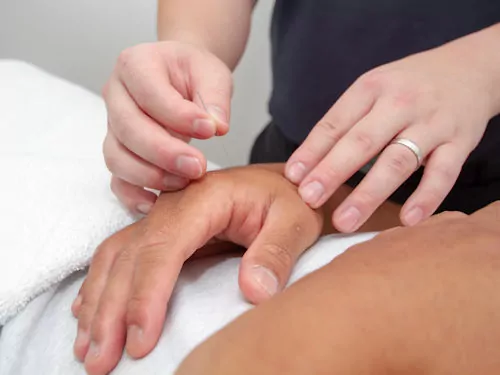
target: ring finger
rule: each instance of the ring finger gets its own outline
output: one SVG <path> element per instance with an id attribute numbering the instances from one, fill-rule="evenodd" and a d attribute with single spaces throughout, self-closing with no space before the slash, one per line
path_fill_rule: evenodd
<path id="1" fill-rule="evenodd" d="M 399 144 L 389 144 L 381 154 L 374 165 L 362 181 L 335 211 L 333 217 L 334 226 L 341 232 L 352 232 L 358 229 L 387 198 L 407 179 L 413 174 L 419 165 L 416 156 L 409 148 Z M 419 147 L 423 159 L 444 141 L 439 137 L 426 137 L 426 130 L 417 125 L 412 127 L 401 133 L 396 137 L 410 140 Z"/>

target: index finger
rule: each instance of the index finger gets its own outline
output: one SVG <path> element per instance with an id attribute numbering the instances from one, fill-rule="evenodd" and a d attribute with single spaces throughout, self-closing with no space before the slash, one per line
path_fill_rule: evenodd
<path id="1" fill-rule="evenodd" d="M 212 117 L 201 107 L 189 98 L 185 98 L 172 84 L 164 66 L 153 66 L 148 69 L 121 69 L 119 78 L 138 106 L 147 114 L 168 130 L 172 130 L 182 135 L 202 139 L 210 138 L 215 135 L 217 125 Z"/>
<path id="2" fill-rule="evenodd" d="M 220 231 L 219 223 L 223 222 L 224 214 L 213 218 L 213 203 L 199 204 L 194 197 L 187 206 L 180 207 L 178 202 L 182 201 L 181 196 L 186 197 L 184 192 L 168 193 L 168 199 L 161 201 L 161 211 L 170 213 L 168 217 L 155 217 L 154 213 L 148 218 L 160 223 L 161 228 L 149 228 L 147 241 L 138 245 L 134 252 L 138 254 L 136 258 L 133 281 L 127 311 L 126 321 L 128 328 L 126 348 L 129 355 L 135 358 L 141 358 L 150 352 L 155 346 L 161 334 L 169 301 L 183 264 L 193 253 Z"/>
<path id="3" fill-rule="evenodd" d="M 347 132 L 351 127 L 369 113 L 375 102 L 374 95 L 364 90 L 362 85 L 356 84 L 348 89 L 314 127 L 300 147 L 295 151 L 289 159 L 286 166 L 285 174 L 288 179 L 295 184 L 300 184 L 307 174 L 312 171 L 317 164 L 328 154 L 331 149 Z"/>

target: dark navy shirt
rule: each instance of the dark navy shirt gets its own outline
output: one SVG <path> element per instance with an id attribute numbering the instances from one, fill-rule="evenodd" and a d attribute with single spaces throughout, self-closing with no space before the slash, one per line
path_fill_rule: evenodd
<path id="1" fill-rule="evenodd" d="M 500 22 L 500 0 L 276 0 L 271 33 L 272 41 L 273 90 L 269 105 L 269 110 L 274 122 L 289 140 L 300 144 L 314 126 L 347 88 L 362 74 L 380 65 L 432 48 Z M 500 117 L 496 117 L 489 124 L 483 140 L 467 161 L 455 188 L 442 207 L 470 212 L 500 198 Z M 392 198 L 402 203 L 417 186 L 421 176 L 421 171 L 416 173 Z M 476 199 L 470 195 L 483 195 Z"/>

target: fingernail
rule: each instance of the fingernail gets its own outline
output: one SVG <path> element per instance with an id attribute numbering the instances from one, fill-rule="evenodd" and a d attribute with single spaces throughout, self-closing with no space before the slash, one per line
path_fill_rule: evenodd
<path id="1" fill-rule="evenodd" d="M 96 358 L 100 355 L 100 350 L 99 346 L 96 342 L 92 341 L 90 344 L 90 345 L 89 349 L 85 358 L 85 361 Z"/>
<path id="2" fill-rule="evenodd" d="M 309 204 L 312 205 L 316 204 L 316 203 L 321 197 L 324 193 L 324 188 L 322 184 L 317 181 L 314 181 L 299 189 L 299 193 L 304 201 Z"/>
<path id="3" fill-rule="evenodd" d="M 417 224 L 422 220 L 423 216 L 423 211 L 422 209 L 418 207 L 413 207 L 405 216 L 405 220 L 408 226 L 413 226 Z"/>
<path id="4" fill-rule="evenodd" d="M 171 175 L 164 177 L 164 185 L 167 191 L 168 190 L 175 190 L 184 188 L 189 182 L 190 181 L 186 179 L 181 177 Z"/>
<path id="5" fill-rule="evenodd" d="M 208 112 L 217 122 L 225 124 L 227 123 L 227 114 L 219 107 L 211 105 L 207 107 Z"/>
<path id="6" fill-rule="evenodd" d="M 210 137 L 214 135 L 216 131 L 216 125 L 213 120 L 207 119 L 196 119 L 193 124 L 193 129 L 195 136 L 204 137 Z"/>
<path id="7" fill-rule="evenodd" d="M 152 207 L 152 205 L 151 204 L 143 203 L 144 204 L 139 204 L 137 207 L 137 211 L 138 211 L 143 214 L 146 215 L 151 211 Z"/>
<path id="8" fill-rule="evenodd" d="M 304 164 L 300 162 L 294 162 L 287 170 L 286 177 L 292 182 L 296 184 L 300 183 L 301 181 L 305 176 L 306 172 L 306 168 Z"/>
<path id="9" fill-rule="evenodd" d="M 361 215 L 360 211 L 354 206 L 350 206 L 343 211 L 340 215 L 337 221 L 338 230 L 342 230 L 346 232 L 350 232 L 356 229 L 357 226 L 360 219 Z"/>
<path id="10" fill-rule="evenodd" d="M 143 331 L 139 326 L 135 325 L 132 325 L 128 327 L 127 334 L 127 346 L 131 344 L 132 343 L 136 343 L 134 344 L 140 343 L 143 339 Z"/>
<path id="11" fill-rule="evenodd" d="M 81 348 L 86 346 L 88 343 L 90 337 L 88 332 L 81 329 L 79 329 L 77 333 L 77 336 L 75 340 L 75 347 Z"/>
<path id="12" fill-rule="evenodd" d="M 252 270 L 252 276 L 255 281 L 269 296 L 273 296 L 278 292 L 279 286 L 279 282 L 276 276 L 272 271 L 265 267 L 261 266 L 254 266 Z"/>
<path id="13" fill-rule="evenodd" d="M 186 156 L 182 155 L 177 158 L 176 163 L 176 167 L 179 172 L 186 175 L 190 178 L 197 178 L 201 176 L 202 172 L 202 167 L 200 162 L 197 158 L 190 156 Z"/>

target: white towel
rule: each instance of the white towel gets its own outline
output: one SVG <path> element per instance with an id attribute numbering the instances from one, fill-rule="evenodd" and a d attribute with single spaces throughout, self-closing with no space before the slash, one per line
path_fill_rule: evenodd
<path id="1" fill-rule="evenodd" d="M 109 190 L 109 175 L 103 161 L 101 147 L 106 127 L 106 113 L 102 100 L 96 95 L 27 64 L 14 61 L 0 61 L 0 161 L 2 209 L 0 220 L 0 326 L 13 316 L 34 297 L 74 271 L 87 265 L 96 246 L 112 233 L 130 223 L 134 220 L 118 203 Z"/>
<path id="2" fill-rule="evenodd" d="M 0 157 L 2 212 L 0 223 L 0 323 L 1 326 L 35 296 L 72 272 L 85 266 L 96 246 L 112 232 L 131 222 L 132 218 L 114 200 L 108 189 L 108 174 L 104 166 L 100 149 L 104 135 L 106 120 L 105 108 L 98 97 L 80 88 L 49 75 L 27 64 L 11 61 L 0 61 Z"/>

